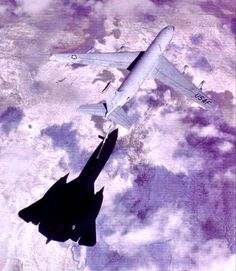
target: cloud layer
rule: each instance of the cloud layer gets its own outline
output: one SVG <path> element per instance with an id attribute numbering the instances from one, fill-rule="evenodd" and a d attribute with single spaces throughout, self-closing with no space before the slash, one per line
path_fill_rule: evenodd
<path id="1" fill-rule="evenodd" d="M 0 100 L 1 154 L 2 174 L 0 180 L 0 215 L 5 218 L 0 223 L 1 228 L 0 239 L 3 245 L 0 250 L 0 270 L 72 270 L 78 268 L 94 271 L 105 270 L 144 270 L 233 271 L 235 258 L 234 221 L 235 199 L 235 121 L 232 117 L 235 109 L 234 92 L 235 81 L 233 69 L 235 44 L 233 39 L 235 21 L 231 4 L 207 1 L 196 3 L 189 1 L 96 1 L 45 1 L 21 1 L 2 1 L 0 5 L 0 61 L 2 68 L 0 72 L 1 95 Z M 190 66 L 186 74 L 197 84 L 206 79 L 206 90 L 220 107 L 214 115 L 192 104 L 174 91 L 156 81 L 147 81 L 125 109 L 136 124 L 130 135 L 120 128 L 117 145 L 104 170 L 96 182 L 96 189 L 105 185 L 103 206 L 97 220 L 97 245 L 92 248 L 85 248 L 69 242 L 62 244 L 53 242 L 46 246 L 44 238 L 33 225 L 27 225 L 17 217 L 17 211 L 40 197 L 64 173 L 71 172 L 71 178 L 77 175 L 99 142 L 97 135 L 104 132 L 104 121 L 98 118 L 78 114 L 75 109 L 81 104 L 101 101 L 105 98 L 101 92 L 108 80 L 118 86 L 127 72 L 114 69 L 108 70 L 98 67 L 57 64 L 47 61 L 52 52 L 85 52 L 91 49 L 97 51 L 138 50 L 145 50 L 160 29 L 169 24 L 175 25 L 176 32 L 171 44 L 164 55 L 181 70 L 186 63 Z"/>

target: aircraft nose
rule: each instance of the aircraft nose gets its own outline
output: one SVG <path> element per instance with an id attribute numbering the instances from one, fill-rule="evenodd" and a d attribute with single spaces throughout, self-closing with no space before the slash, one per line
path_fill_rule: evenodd
<path id="1" fill-rule="evenodd" d="M 173 25 L 170 25 L 166 26 L 163 30 L 163 32 L 173 34 L 173 33 L 175 29 L 175 27 Z"/>
<path id="2" fill-rule="evenodd" d="M 175 29 L 175 27 L 171 25 L 172 26 L 168 26 L 168 29 L 172 31 L 176 30 Z"/>

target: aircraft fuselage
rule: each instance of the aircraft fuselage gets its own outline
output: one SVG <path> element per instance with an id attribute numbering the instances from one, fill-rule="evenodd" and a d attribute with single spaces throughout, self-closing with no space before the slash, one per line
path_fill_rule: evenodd
<path id="1" fill-rule="evenodd" d="M 126 112 L 123 107 L 136 93 L 146 78 L 158 80 L 161 83 L 178 92 L 197 103 L 202 107 L 208 110 L 215 110 L 217 107 L 211 98 L 201 91 L 201 86 L 197 87 L 185 74 L 177 69 L 163 54 L 163 53 L 173 37 L 174 30 L 174 26 L 167 26 L 161 30 L 146 50 L 147 51 L 117 52 L 113 52 L 81 54 L 55 54 L 50 57 L 50 60 L 68 63 L 76 63 L 88 65 L 100 65 L 104 67 L 114 67 L 131 71 L 126 77 L 118 88 L 111 86 L 109 82 L 102 92 L 106 91 L 106 97 L 105 102 L 101 102 L 96 104 L 85 104 L 79 106 L 78 111 L 94 115 L 103 117 L 129 130 L 133 125 L 133 123 Z"/>
<path id="2" fill-rule="evenodd" d="M 19 216 L 27 222 L 31 222 L 39 226 L 38 228 L 40 233 L 47 237 L 47 243 L 51 240 L 63 242 L 69 239 L 74 241 L 78 241 L 80 245 L 93 246 L 96 242 L 96 232 L 95 221 L 101 207 L 103 199 L 103 188 L 96 193 L 94 190 L 94 183 L 108 160 L 115 146 L 118 134 L 118 129 L 116 129 L 107 135 L 93 153 L 77 178 L 68 183 L 67 182 L 68 174 L 58 180 L 46 193 L 42 198 L 19 212 Z"/>
<path id="3" fill-rule="evenodd" d="M 113 100 L 114 107 L 108 112 L 107 117 L 111 113 L 118 107 L 122 107 L 131 98 L 135 95 L 139 88 L 154 68 L 159 56 L 164 52 L 167 46 L 170 42 L 173 36 L 174 28 L 173 26 L 167 26 L 159 32 L 159 33 L 141 57 L 134 66 L 128 75 L 118 89 L 116 95 Z"/>

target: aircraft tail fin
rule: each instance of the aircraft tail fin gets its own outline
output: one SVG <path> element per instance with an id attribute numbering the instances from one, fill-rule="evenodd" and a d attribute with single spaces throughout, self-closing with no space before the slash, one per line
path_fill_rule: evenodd
<path id="1" fill-rule="evenodd" d="M 110 85 L 107 90 L 106 93 L 106 102 L 107 110 L 108 112 L 112 110 L 114 106 L 113 104 L 113 100 L 116 95 L 117 91 L 116 87 L 115 89 L 112 85 Z"/>
<path id="2" fill-rule="evenodd" d="M 132 122 L 124 110 L 120 107 L 119 107 L 113 111 L 107 118 L 115 123 L 120 125 L 125 128 L 129 130 L 133 124 Z M 107 105 L 104 103 L 100 103 L 98 104 L 94 104 L 82 105 L 77 109 L 82 112 L 87 113 L 98 116 L 106 117 L 107 109 Z"/>
<path id="3" fill-rule="evenodd" d="M 107 112 L 106 104 L 104 103 L 99 103 L 97 104 L 92 104 L 82 105 L 77 109 L 81 112 L 88 113 L 93 115 L 105 117 Z"/>
<path id="4" fill-rule="evenodd" d="M 109 119 L 114 122 L 120 125 L 128 130 L 132 127 L 133 124 L 131 120 L 127 114 L 123 109 L 122 107 L 118 107 L 118 108 L 114 110 L 110 115 L 109 113 L 108 119 Z"/>

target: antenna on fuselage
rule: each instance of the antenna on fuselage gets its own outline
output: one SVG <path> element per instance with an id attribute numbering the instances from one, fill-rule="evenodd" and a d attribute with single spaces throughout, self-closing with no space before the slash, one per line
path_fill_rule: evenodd
<path id="1" fill-rule="evenodd" d="M 125 46 L 123 44 L 118 50 L 118 52 L 122 52 L 125 48 Z"/>

